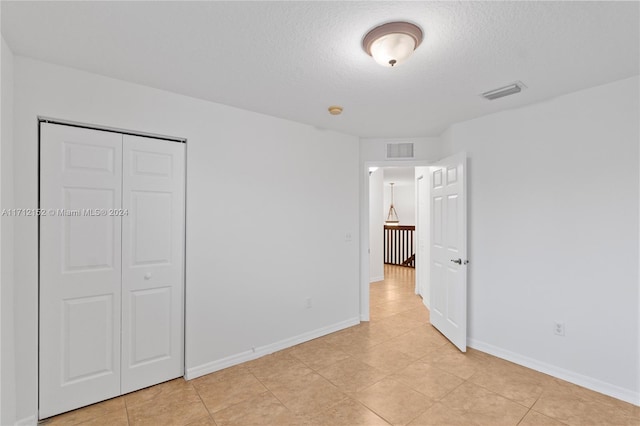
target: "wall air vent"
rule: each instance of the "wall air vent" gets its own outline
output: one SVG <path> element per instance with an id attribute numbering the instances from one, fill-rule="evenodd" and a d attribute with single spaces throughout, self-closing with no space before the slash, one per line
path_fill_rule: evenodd
<path id="1" fill-rule="evenodd" d="M 523 83 L 518 81 L 514 83 L 497 89 L 496 89 L 483 93 L 481 96 L 488 100 L 494 100 L 503 97 L 518 93 L 527 87 Z"/>
<path id="2" fill-rule="evenodd" d="M 414 143 L 388 143 L 386 146 L 386 159 L 414 159 Z"/>

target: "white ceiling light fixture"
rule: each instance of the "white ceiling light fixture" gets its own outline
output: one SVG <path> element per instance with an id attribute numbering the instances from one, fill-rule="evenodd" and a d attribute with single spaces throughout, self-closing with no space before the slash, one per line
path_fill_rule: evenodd
<path id="1" fill-rule="evenodd" d="M 366 34 L 362 42 L 363 48 L 377 63 L 383 66 L 392 67 L 402 63 L 410 57 L 415 49 L 420 45 L 423 39 L 423 32 L 417 25 L 406 22 L 389 22 L 373 29 Z"/>
<path id="2" fill-rule="evenodd" d="M 391 201 L 389 210 L 387 218 L 385 221 L 385 225 L 398 225 L 399 223 L 399 219 L 396 210 L 394 206 L 394 196 L 393 189 L 394 183 L 390 183 L 391 191 Z"/>

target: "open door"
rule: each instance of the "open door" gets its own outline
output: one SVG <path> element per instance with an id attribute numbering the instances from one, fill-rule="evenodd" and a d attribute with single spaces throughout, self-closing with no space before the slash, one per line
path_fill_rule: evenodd
<path id="1" fill-rule="evenodd" d="M 467 326 L 467 263 L 466 190 L 466 153 L 461 153 L 444 159 L 433 165 L 430 172 L 431 237 L 430 300 L 431 305 L 430 316 L 431 324 L 435 327 L 463 352 L 466 352 Z"/>

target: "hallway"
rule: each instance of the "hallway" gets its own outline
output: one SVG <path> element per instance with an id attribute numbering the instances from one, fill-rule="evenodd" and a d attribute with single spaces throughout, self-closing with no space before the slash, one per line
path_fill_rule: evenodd
<path id="1" fill-rule="evenodd" d="M 471 349 L 463 355 L 428 323 L 429 315 L 420 298 L 414 294 L 414 269 L 385 265 L 385 281 L 371 284 L 371 321 L 261 358 L 189 381 L 178 379 L 55 417 L 47 421 L 46 425 L 279 425 L 471 425 L 635 425 L 640 423 L 640 408 L 625 403 Z"/>

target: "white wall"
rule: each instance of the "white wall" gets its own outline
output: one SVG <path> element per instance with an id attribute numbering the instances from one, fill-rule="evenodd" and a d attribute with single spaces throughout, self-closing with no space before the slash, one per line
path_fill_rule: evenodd
<path id="1" fill-rule="evenodd" d="M 446 153 L 465 151 L 469 154 L 469 335 L 473 346 L 620 398 L 640 404 L 638 265 L 640 78 L 629 79 L 581 91 L 527 107 L 503 112 L 454 125 L 443 137 Z M 553 321 L 565 322 L 566 336 L 560 337 L 553 334 Z"/>
<path id="2" fill-rule="evenodd" d="M 415 181 L 410 182 L 396 183 L 393 188 L 394 196 L 394 205 L 399 221 L 399 225 L 408 225 L 415 226 Z M 388 215 L 391 201 L 391 190 L 390 185 L 385 184 L 383 194 L 384 194 L 383 211 L 385 221 Z"/>
<path id="3" fill-rule="evenodd" d="M 188 376 L 197 376 L 359 322 L 358 220 L 358 138 L 313 127 L 23 58 L 15 57 L 15 199 L 17 207 L 35 207 L 37 202 L 37 115 L 187 138 L 186 359 Z M 20 218 L 15 226 L 16 286 L 16 349 L 21 355 L 17 363 L 19 419 L 35 413 L 37 398 L 37 230 L 34 218 Z M 306 298 L 313 298 L 313 308 L 305 309 Z"/>
<path id="4" fill-rule="evenodd" d="M 13 239 L 12 218 L 4 215 L 0 220 L 1 243 L 0 248 L 0 395 L 0 425 L 13 424 L 16 420 L 16 393 L 14 323 L 13 288 L 14 284 L 13 273 Z M 0 109 L 0 210 L 13 208 L 12 148 L 13 128 L 13 54 L 2 37 L 1 44 L 0 74 L 1 78 L 0 93 L 1 104 Z"/>
<path id="5" fill-rule="evenodd" d="M 375 282 L 384 280 L 384 253 L 383 246 L 384 242 L 383 227 L 384 222 L 383 207 L 383 169 L 379 168 L 369 175 L 369 261 L 369 282 Z"/>

